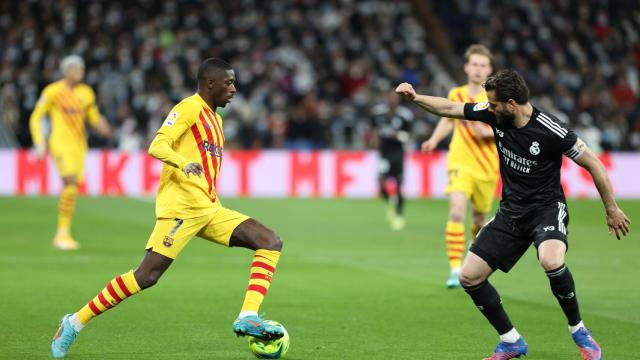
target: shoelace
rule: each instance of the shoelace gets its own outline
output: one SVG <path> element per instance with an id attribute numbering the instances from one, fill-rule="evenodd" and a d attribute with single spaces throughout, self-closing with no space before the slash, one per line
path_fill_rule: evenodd
<path id="1" fill-rule="evenodd" d="M 71 334 L 67 336 L 61 336 L 61 344 L 63 348 L 68 349 L 77 336 L 77 332 L 72 327 L 71 332 Z M 63 330 L 63 335 L 64 333 L 64 328 Z"/>
<path id="2" fill-rule="evenodd" d="M 579 330 L 579 335 L 580 335 L 576 341 L 577 344 L 582 347 L 586 346 L 589 347 L 593 346 L 593 339 L 591 336 L 591 331 L 586 329 L 583 330 Z"/>

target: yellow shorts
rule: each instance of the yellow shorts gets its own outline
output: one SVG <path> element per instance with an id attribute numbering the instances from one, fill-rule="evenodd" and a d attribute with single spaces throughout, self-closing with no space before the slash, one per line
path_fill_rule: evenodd
<path id="1" fill-rule="evenodd" d="M 220 206 L 216 211 L 208 215 L 194 218 L 184 219 L 158 218 L 154 228 L 146 245 L 145 249 L 153 251 L 173 259 L 177 256 L 193 237 L 197 236 L 209 241 L 228 246 L 232 233 L 238 225 L 248 219 L 249 217 L 238 212 Z"/>
<path id="2" fill-rule="evenodd" d="M 492 208 L 496 190 L 498 179 L 488 181 L 486 180 L 479 180 L 466 171 L 462 171 L 455 169 L 448 169 L 448 177 L 449 181 L 445 193 L 448 194 L 459 191 L 465 193 L 467 199 L 470 199 L 475 209 L 476 210 L 483 213 L 488 213 Z"/>
<path id="3" fill-rule="evenodd" d="M 86 148 L 75 146 L 62 146 L 51 144 L 50 147 L 50 152 L 55 162 L 58 172 L 61 177 L 76 176 L 79 183 L 83 181 L 85 157 L 87 151 Z"/>

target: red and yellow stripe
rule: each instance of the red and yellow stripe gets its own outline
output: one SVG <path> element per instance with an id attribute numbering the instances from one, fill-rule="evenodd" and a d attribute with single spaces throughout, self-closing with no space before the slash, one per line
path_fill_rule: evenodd
<path id="1" fill-rule="evenodd" d="M 462 223 L 452 222 L 451 221 L 447 223 L 445 234 L 445 238 L 448 258 L 451 269 L 456 269 L 460 267 L 465 248 L 464 231 L 464 226 Z"/>
<path id="2" fill-rule="evenodd" d="M 497 158 L 497 152 L 493 143 L 490 139 L 480 139 L 472 127 L 471 128 L 466 120 L 458 120 L 456 126 L 456 130 L 465 146 L 468 152 L 473 158 L 483 172 L 487 175 L 497 174 L 498 169 Z M 462 90 L 458 90 L 455 95 L 455 96 L 459 102 L 468 102 L 472 103 L 476 100 L 467 94 L 463 94 Z"/>
<path id="3" fill-rule="evenodd" d="M 82 112 L 82 108 L 77 100 L 73 99 L 73 95 L 67 91 L 60 91 L 56 98 L 56 103 L 64 120 L 66 125 L 75 136 L 79 137 L 84 137 L 85 132 Z"/>
<path id="4" fill-rule="evenodd" d="M 271 284 L 272 280 L 278 260 L 281 252 L 261 249 L 256 251 L 256 254 L 251 265 L 251 273 L 244 302 L 242 307 L 242 311 L 252 311 L 257 312 Z"/>
<path id="5" fill-rule="evenodd" d="M 213 112 L 207 107 L 203 107 L 203 110 L 213 127 L 215 131 L 216 139 L 218 145 L 220 149 L 224 148 L 225 139 L 220 120 L 218 118 L 217 114 Z M 214 183 L 214 187 L 217 183 L 217 177 L 220 172 L 222 160 L 222 156 L 220 156 L 217 167 L 215 170 Z"/>
<path id="6" fill-rule="evenodd" d="M 208 186 L 208 193 L 210 198 L 212 202 L 215 202 L 215 195 L 212 194 L 213 182 L 210 168 L 208 163 L 208 159 L 207 152 L 204 148 L 203 144 L 203 140 L 197 123 L 195 123 L 191 126 L 191 130 L 193 135 L 199 152 L 200 152 L 202 164 L 204 170 L 205 178 L 207 182 Z"/>
<path id="7" fill-rule="evenodd" d="M 139 292 L 140 288 L 131 270 L 128 273 L 118 276 L 110 281 L 100 293 L 96 296 L 86 305 L 82 309 L 78 311 L 78 317 L 83 324 L 85 324 L 94 317 L 99 315 L 105 311 L 116 306 L 125 299 Z"/>

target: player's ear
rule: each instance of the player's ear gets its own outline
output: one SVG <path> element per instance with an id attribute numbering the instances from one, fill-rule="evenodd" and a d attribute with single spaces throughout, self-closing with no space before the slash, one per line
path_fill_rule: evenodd
<path id="1" fill-rule="evenodd" d="M 207 87 L 209 90 L 213 89 L 214 85 L 214 79 L 208 79 Z"/>

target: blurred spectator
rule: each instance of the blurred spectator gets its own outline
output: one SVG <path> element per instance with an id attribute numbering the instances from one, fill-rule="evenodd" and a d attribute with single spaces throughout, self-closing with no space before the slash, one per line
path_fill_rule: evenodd
<path id="1" fill-rule="evenodd" d="M 158 127 L 173 103 L 195 91 L 194 75 L 201 60 L 207 57 L 222 57 L 235 66 L 239 96 L 224 111 L 228 145 L 247 148 L 262 147 L 321 148 L 335 145 L 334 135 L 339 137 L 345 146 L 361 146 L 358 122 L 367 122 L 370 105 L 378 100 L 371 84 L 382 78 L 394 83 L 406 80 L 417 84 L 429 65 L 424 31 L 411 15 L 411 5 L 405 1 L 395 4 L 379 0 L 359 1 L 276 1 L 243 0 L 238 2 L 182 1 L 163 1 L 160 6 L 151 0 L 101 2 L 41 0 L 28 2 L 1 2 L 0 7 L 0 85 L 13 84 L 15 88 L 13 100 L 19 104 L 19 123 L 24 128 L 40 88 L 57 77 L 57 66 L 61 57 L 70 53 L 81 54 L 87 63 L 87 82 L 97 90 L 100 107 L 111 123 L 119 127 L 116 147 L 129 151 L 145 145 Z M 353 110 L 341 129 L 346 133 L 336 134 L 333 123 L 344 117 L 347 106 Z M 29 146 L 28 138 L 21 137 L 22 146 Z"/>
<path id="2" fill-rule="evenodd" d="M 223 57 L 236 69 L 238 96 L 223 111 L 228 147 L 363 148 L 368 142 L 367 116 L 372 106 L 382 100 L 379 84 L 406 81 L 418 86 L 420 92 L 441 95 L 454 84 L 432 51 L 425 27 L 414 16 L 413 2 L 373 0 L 305 0 L 212 2 L 204 0 L 155 2 L 151 0 L 124 1 L 41 0 L 40 1 L 0 1 L 0 116 L 15 132 L 21 146 L 30 146 L 26 122 L 42 87 L 59 77 L 58 60 L 70 53 L 80 54 L 87 62 L 87 82 L 97 90 L 100 109 L 120 132 L 113 146 L 128 150 L 146 145 L 173 104 L 195 91 L 194 75 L 202 58 Z M 640 121 L 638 99 L 640 83 L 640 17 L 638 0 L 582 1 L 523 1 L 502 2 L 458 0 L 430 3 L 448 29 L 448 40 L 459 54 L 472 42 L 486 43 L 496 55 L 497 68 L 514 66 L 531 85 L 533 98 L 541 99 L 545 95 L 573 126 L 582 126 L 577 119 L 585 112 L 592 117 L 591 126 L 601 131 L 601 145 L 607 149 L 634 149 Z M 426 137 L 436 119 L 411 106 L 417 120 L 414 127 Z M 90 138 L 91 145 L 102 145 L 94 139 Z"/>
<path id="3" fill-rule="evenodd" d="M 624 150 L 635 149 L 628 128 L 635 129 L 640 109 L 638 102 L 640 54 L 640 2 L 636 0 L 583 1 L 577 0 L 549 1 L 526 1 L 522 0 L 505 2 L 456 0 L 452 2 L 436 2 L 434 6 L 448 28 L 458 52 L 462 52 L 468 44 L 479 42 L 488 45 L 496 55 L 497 68 L 514 67 L 520 72 L 530 85 L 533 98 L 540 99 L 543 95 L 551 97 L 557 109 L 566 114 L 569 123 L 579 129 L 589 138 L 590 146 L 607 150 Z"/>

